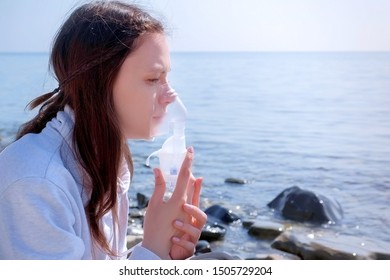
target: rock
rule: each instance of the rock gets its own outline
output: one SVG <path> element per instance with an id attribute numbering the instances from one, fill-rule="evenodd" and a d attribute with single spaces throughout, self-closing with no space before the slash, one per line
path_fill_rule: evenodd
<path id="1" fill-rule="evenodd" d="M 202 230 L 201 234 L 200 239 L 205 240 L 210 242 L 223 239 L 226 233 L 226 228 L 216 223 L 210 224 L 212 223 L 206 223 L 206 224 Z"/>
<path id="2" fill-rule="evenodd" d="M 141 211 L 136 208 L 130 208 L 129 211 L 129 217 L 133 219 L 139 219 L 144 217 L 144 212 Z"/>
<path id="3" fill-rule="evenodd" d="M 303 259 L 313 260 L 317 259 L 338 260 L 375 259 L 383 257 L 390 259 L 390 244 L 381 242 L 381 245 L 367 239 L 358 238 L 351 236 L 331 235 L 333 236 L 318 236 L 314 237 L 312 234 L 306 235 L 302 235 L 285 232 L 275 239 L 271 246 L 273 248 L 297 255 Z"/>
<path id="4" fill-rule="evenodd" d="M 249 234 L 258 238 L 265 239 L 273 239 L 278 236 L 283 232 L 284 226 L 285 225 L 273 222 L 263 221 L 257 221 L 251 226 L 250 227 L 248 233 Z"/>
<path id="5" fill-rule="evenodd" d="M 127 228 L 127 235 L 139 236 L 143 236 L 144 232 L 142 228 L 135 227 L 129 226 Z"/>
<path id="6" fill-rule="evenodd" d="M 205 210 L 206 215 L 207 214 L 209 220 L 209 217 L 213 217 L 225 223 L 231 223 L 240 219 L 239 217 L 230 210 L 218 205 L 213 205 Z"/>
<path id="7" fill-rule="evenodd" d="M 245 184 L 249 181 L 243 179 L 235 178 L 226 178 L 225 181 L 225 183 L 238 184 Z"/>
<path id="8" fill-rule="evenodd" d="M 142 236 L 139 236 L 127 235 L 127 248 L 129 249 L 141 242 L 142 242 L 143 239 Z"/>
<path id="9" fill-rule="evenodd" d="M 195 251 L 196 251 L 195 254 L 196 255 L 211 252 L 211 250 L 210 243 L 208 241 L 204 240 L 199 240 L 196 246 Z"/>
<path id="10" fill-rule="evenodd" d="M 0 137 L 0 152 L 5 149 L 6 145 L 2 143 L 2 139 Z"/>
<path id="11" fill-rule="evenodd" d="M 286 189 L 282 192 L 273 200 L 266 205 L 273 209 L 278 213 L 279 213 L 285 218 L 301 222 L 308 222 L 317 224 L 330 223 L 335 223 L 341 219 L 343 215 L 343 212 L 340 205 L 336 202 L 322 195 L 316 194 L 310 191 L 301 189 L 299 187 L 296 186 Z"/>
<path id="12" fill-rule="evenodd" d="M 297 256 L 292 254 L 282 252 L 282 253 L 264 254 L 256 254 L 254 257 L 246 258 L 246 260 L 300 260 L 302 259 Z"/>
<path id="13" fill-rule="evenodd" d="M 370 255 L 371 259 L 380 260 L 390 260 L 390 252 L 390 248 L 388 248 L 389 251 L 387 253 L 379 252 L 374 252 L 371 254 Z"/>
<path id="14" fill-rule="evenodd" d="M 236 255 L 232 255 L 226 252 L 220 251 L 218 252 L 211 252 L 203 254 L 202 254 L 189 258 L 189 260 L 241 260 L 241 257 Z"/>
<path id="15" fill-rule="evenodd" d="M 271 245 L 272 248 L 287 252 L 298 256 L 303 259 L 317 259 L 309 255 L 313 255 L 313 250 L 307 245 L 301 241 L 300 241 L 294 236 L 292 234 L 284 233 L 274 240 L 274 241 Z"/>
<path id="16" fill-rule="evenodd" d="M 242 226 L 247 229 L 249 229 L 255 222 L 255 220 L 245 220 L 243 221 L 242 222 Z"/>
<path id="17" fill-rule="evenodd" d="M 137 198 L 138 208 L 141 209 L 146 208 L 148 206 L 149 198 L 143 194 L 139 193 L 136 194 Z"/>

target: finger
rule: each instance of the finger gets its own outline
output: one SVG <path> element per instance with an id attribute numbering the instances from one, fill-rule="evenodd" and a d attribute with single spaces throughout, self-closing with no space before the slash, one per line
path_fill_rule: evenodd
<path id="1" fill-rule="evenodd" d="M 175 236 L 172 238 L 172 242 L 177 245 L 181 247 L 187 251 L 188 251 L 189 255 L 191 255 L 195 253 L 195 244 L 193 242 L 183 239 L 185 238 L 180 238 Z"/>
<path id="2" fill-rule="evenodd" d="M 194 196 L 194 192 L 195 188 L 194 187 L 196 180 L 192 173 L 191 174 L 188 184 L 187 189 L 187 203 L 192 204 L 193 196 Z"/>
<path id="3" fill-rule="evenodd" d="M 200 196 L 201 190 L 203 179 L 204 178 L 199 178 L 195 180 L 194 187 L 193 195 L 192 199 L 191 204 L 197 207 L 199 207 L 200 203 Z"/>
<path id="4" fill-rule="evenodd" d="M 165 181 L 162 173 L 160 169 L 158 168 L 156 168 L 152 171 L 154 172 L 155 182 L 155 188 L 151 197 L 150 202 L 153 203 L 157 203 L 162 201 L 165 193 L 166 187 Z"/>
<path id="5" fill-rule="evenodd" d="M 198 228 L 202 228 L 205 224 L 207 221 L 207 215 L 201 210 L 197 207 L 193 205 L 188 204 L 184 204 L 183 207 L 184 212 L 196 219 L 196 225 Z"/>
<path id="6" fill-rule="evenodd" d="M 196 227 L 191 225 L 192 224 L 183 223 L 182 221 L 178 220 L 176 220 L 173 224 L 175 228 L 176 228 L 182 231 L 190 236 L 190 240 L 195 241 L 193 240 L 198 240 L 201 234 L 201 230 Z"/>
<path id="7" fill-rule="evenodd" d="M 194 152 L 192 147 L 191 147 L 187 149 L 187 152 L 182 164 L 178 177 L 175 189 L 171 198 L 171 199 L 175 200 L 179 199 L 187 197 L 186 196 L 187 188 L 189 180 L 191 175 L 191 171 L 192 163 L 194 155 Z"/>

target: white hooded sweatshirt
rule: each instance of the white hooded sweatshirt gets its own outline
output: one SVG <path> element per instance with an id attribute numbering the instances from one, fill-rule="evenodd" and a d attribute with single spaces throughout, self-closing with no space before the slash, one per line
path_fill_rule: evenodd
<path id="1" fill-rule="evenodd" d="M 76 160 L 72 142 L 72 135 L 74 124 L 73 111 L 67 106 L 64 111 L 60 111 L 46 126 L 39 134 L 28 134 L 10 145 L 0 153 L 0 259 L 110 259 L 109 255 L 102 251 L 92 240 L 84 208 L 89 201 L 89 192 L 83 185 L 80 166 Z M 118 214 L 119 226 L 115 230 L 111 212 L 107 213 L 102 220 L 101 226 L 112 249 L 123 258 L 126 258 L 126 236 L 128 216 L 128 200 L 127 193 L 130 182 L 130 173 L 126 164 L 123 160 L 118 180 Z M 159 259 L 157 255 L 141 246 L 136 246 L 131 255 L 130 259 Z"/>

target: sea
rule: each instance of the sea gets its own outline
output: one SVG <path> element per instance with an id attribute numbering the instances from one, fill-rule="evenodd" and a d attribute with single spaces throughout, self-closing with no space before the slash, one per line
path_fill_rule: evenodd
<path id="1" fill-rule="evenodd" d="M 295 186 L 315 192 L 336 200 L 342 207 L 344 215 L 342 220 L 333 225 L 312 227 L 294 222 L 293 226 L 311 233 L 351 236 L 361 241 L 362 247 L 366 239 L 386 245 L 384 251 L 390 252 L 390 53 L 386 52 L 241 52 L 205 52 L 193 53 L 171 53 L 171 69 L 169 79 L 187 108 L 186 135 L 187 145 L 195 148 L 194 176 L 203 178 L 201 205 L 203 210 L 211 205 L 218 204 L 229 209 L 243 219 L 250 219 L 272 221 L 281 219 L 267 207 L 267 203 L 288 187 Z M 55 88 L 57 84 L 48 66 L 49 53 L 1 53 L 0 58 L 0 146 L 5 146 L 12 141 L 19 126 L 37 112 L 27 110 L 26 105 L 34 98 Z M 160 148 L 167 136 L 161 136 L 152 141 L 130 140 L 129 145 L 134 159 L 134 174 L 129 194 L 130 201 L 134 204 L 137 192 L 151 196 L 154 186 L 152 169 L 145 166 L 145 161 L 149 154 Z M 239 225 L 230 226 L 224 241 L 215 243 L 216 248 L 246 256 L 262 250 L 265 245 L 251 236 Z M 244 179 L 247 184 L 233 184 L 224 182 L 228 178 Z M 158 159 L 152 161 L 152 165 L 158 166 Z"/>

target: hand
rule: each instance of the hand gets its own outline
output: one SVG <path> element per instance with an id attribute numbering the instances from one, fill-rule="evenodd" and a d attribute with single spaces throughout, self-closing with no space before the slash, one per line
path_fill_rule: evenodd
<path id="1" fill-rule="evenodd" d="M 196 206 L 186 206 L 187 196 L 187 190 L 192 177 L 191 170 L 194 153 L 192 148 L 189 148 L 179 173 L 176 187 L 172 196 L 169 200 L 164 201 L 164 195 L 166 187 L 164 179 L 160 169 L 154 169 L 155 179 L 155 189 L 149 203 L 144 222 L 144 238 L 141 246 L 143 246 L 156 254 L 163 259 L 170 259 L 173 257 L 183 257 L 192 255 L 195 245 L 191 248 L 192 252 L 187 251 L 189 247 L 187 242 L 183 243 L 185 241 L 192 242 L 196 242 L 199 237 L 195 238 L 197 233 L 193 233 L 194 224 L 199 227 L 203 223 L 200 211 L 205 216 Z M 193 193 L 191 200 L 198 203 L 194 198 L 199 197 L 200 189 L 200 185 L 198 182 L 198 194 L 196 194 L 196 187 L 189 191 L 189 194 Z M 174 228 L 173 224 L 175 220 L 183 221 L 183 226 L 179 230 Z M 171 257 L 172 241 L 181 248 L 173 249 Z M 184 238 L 182 242 L 175 242 L 175 237 Z M 194 217 L 197 222 L 193 223 Z M 192 207 L 196 208 L 195 211 Z"/>
<path id="2" fill-rule="evenodd" d="M 179 235 L 175 235 L 172 240 L 174 244 L 171 249 L 170 255 L 172 259 L 184 259 L 189 257 L 193 255 L 195 251 L 195 247 L 198 241 L 201 234 L 201 231 L 207 220 L 207 216 L 204 212 L 199 209 L 200 193 L 202 182 L 202 178 L 195 179 L 192 175 L 187 189 L 187 203 L 183 205 L 183 209 L 187 214 L 185 222 L 178 220 L 174 221 L 174 227 L 184 232 Z"/>

